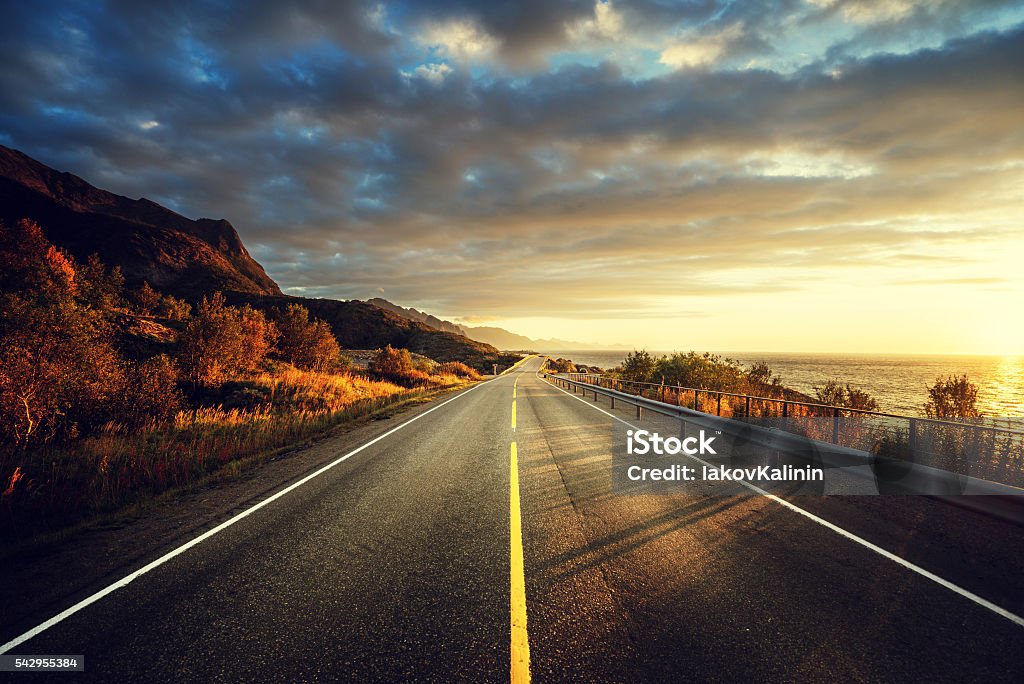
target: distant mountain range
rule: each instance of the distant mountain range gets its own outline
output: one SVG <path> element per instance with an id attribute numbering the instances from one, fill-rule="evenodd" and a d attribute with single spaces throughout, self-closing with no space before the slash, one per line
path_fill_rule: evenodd
<path id="1" fill-rule="evenodd" d="M 511 332 L 502 328 L 482 326 L 478 327 L 462 326 L 441 319 L 413 308 L 405 308 L 381 298 L 372 298 L 366 302 L 410 320 L 421 322 L 437 330 L 459 334 L 501 349 L 510 350 L 552 351 L 562 350 L 604 349 L 609 347 L 594 344 L 563 340 L 555 338 L 537 340 Z"/>
<path id="2" fill-rule="evenodd" d="M 434 329 L 455 334 L 466 336 L 466 331 L 461 327 L 453 323 L 442 320 L 432 315 L 421 312 L 414 308 L 404 308 L 382 298 L 373 298 L 365 301 L 370 304 L 384 310 L 389 311 L 409 320 L 417 321 L 425 324 Z"/>
<path id="3" fill-rule="evenodd" d="M 139 287 L 144 280 L 159 290 L 194 302 L 219 290 L 233 303 L 245 302 L 263 310 L 293 302 L 306 306 L 314 315 L 328 321 L 343 348 L 376 348 L 389 344 L 428 356 L 438 361 L 460 360 L 488 371 L 492 363 L 506 365 L 517 358 L 500 353 L 494 346 L 466 337 L 456 326 L 446 329 L 444 322 L 425 314 L 398 313 L 360 300 L 344 301 L 287 296 L 248 253 L 233 226 L 226 220 L 202 219 L 192 220 L 145 198 L 135 200 L 96 188 L 77 176 L 55 170 L 15 150 L 0 145 L 0 220 L 11 223 L 28 217 L 38 223 L 52 242 L 83 260 L 95 252 L 106 265 L 121 267 L 129 287 Z"/>

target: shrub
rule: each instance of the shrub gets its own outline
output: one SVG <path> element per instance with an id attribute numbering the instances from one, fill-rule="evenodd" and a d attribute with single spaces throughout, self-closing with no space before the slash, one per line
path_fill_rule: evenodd
<path id="1" fill-rule="evenodd" d="M 378 351 L 369 366 L 371 372 L 382 379 L 403 387 L 412 388 L 446 384 L 443 378 L 437 377 L 417 368 L 409 351 L 405 349 L 395 349 L 389 345 Z"/>
<path id="2" fill-rule="evenodd" d="M 455 361 L 440 364 L 435 372 L 442 375 L 450 375 L 471 380 L 479 380 L 482 376 L 476 370 L 461 362 Z"/>
<path id="3" fill-rule="evenodd" d="M 767 362 L 762 360 L 753 363 L 751 367 L 746 373 L 746 380 L 749 387 L 754 393 L 773 395 L 781 393 L 782 389 L 782 382 L 780 377 L 776 375 Z"/>
<path id="4" fill-rule="evenodd" d="M 414 370 L 413 362 L 409 351 L 405 349 L 396 349 L 388 345 L 384 348 L 379 350 L 370 364 L 370 369 L 374 372 L 383 376 L 405 376 Z"/>
<path id="5" fill-rule="evenodd" d="M 180 371 L 175 361 L 164 353 L 140 363 L 129 363 L 127 370 L 127 380 L 120 407 L 117 413 L 118 421 L 130 427 L 140 427 L 168 422 L 183 407 L 184 399 L 177 385 L 177 381 Z"/>
<path id="6" fill-rule="evenodd" d="M 275 309 L 272 315 L 274 321 L 280 333 L 280 339 L 278 345 L 280 356 L 300 369 L 318 372 L 324 372 L 337 368 L 340 358 L 340 347 L 328 324 L 324 321 L 317 319 L 310 320 L 308 309 L 298 304 L 292 304 L 283 309 Z"/>
<path id="7" fill-rule="evenodd" d="M 624 379 L 639 382 L 647 382 L 652 378 L 656 363 L 655 358 L 645 350 L 635 351 L 629 352 L 621 365 L 621 374 Z"/>
<path id="8" fill-rule="evenodd" d="M 160 305 L 162 296 L 161 293 L 152 288 L 149 283 L 144 281 L 140 288 L 132 293 L 132 301 L 135 310 L 138 314 L 146 316 L 154 315 Z"/>
<path id="9" fill-rule="evenodd" d="M 222 293 L 216 293 L 210 298 L 204 298 L 179 338 L 178 358 L 183 378 L 195 386 L 212 387 L 247 372 L 255 370 L 273 348 L 278 335 L 276 327 L 261 313 L 248 306 L 238 307 L 227 306 Z"/>
<path id="10" fill-rule="evenodd" d="M 653 375 L 663 380 L 666 384 L 723 391 L 735 391 L 745 388 L 746 374 L 741 365 L 734 360 L 706 352 L 702 354 L 691 351 L 685 354 L 677 353 L 659 359 L 654 363 Z"/>
<path id="11" fill-rule="evenodd" d="M 969 381 L 968 375 L 950 376 L 945 380 L 938 376 L 935 384 L 928 388 L 929 397 L 924 406 L 924 411 L 927 417 L 940 419 L 951 418 L 974 418 L 982 415 L 976 406 L 978 390 L 977 386 Z"/>
<path id="12" fill-rule="evenodd" d="M 827 405 L 867 411 L 877 411 L 879 407 L 876 399 L 866 392 L 851 387 L 848 383 L 844 386 L 840 381 L 833 379 L 828 381 L 822 387 L 815 387 L 815 396 L 818 402 Z"/>
<path id="13" fill-rule="evenodd" d="M 577 371 L 577 368 L 570 359 L 559 358 L 557 359 L 548 359 L 545 363 L 546 368 L 557 373 L 573 373 Z"/>
<path id="14" fill-rule="evenodd" d="M 155 313 L 161 317 L 177 321 L 186 321 L 191 315 L 192 311 L 192 307 L 189 303 L 182 299 L 178 299 L 171 295 L 164 295 L 161 298 Z"/>

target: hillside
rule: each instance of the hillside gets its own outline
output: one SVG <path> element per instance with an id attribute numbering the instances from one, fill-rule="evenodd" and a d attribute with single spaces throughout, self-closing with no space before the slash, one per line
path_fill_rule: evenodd
<path id="1" fill-rule="evenodd" d="M 0 219 L 11 224 L 27 217 L 40 225 L 49 239 L 81 260 L 96 252 L 107 266 L 120 266 L 129 287 L 138 287 L 144 280 L 160 291 L 193 301 L 220 290 L 233 302 L 247 302 L 262 310 L 297 302 L 307 306 L 313 315 L 328 321 L 342 348 L 377 348 L 390 344 L 443 361 L 459 360 L 489 372 L 492 363 L 506 366 L 518 359 L 454 331 L 436 329 L 443 321 L 410 309 L 401 315 L 363 301 L 341 301 L 287 296 L 248 253 L 234 227 L 227 220 L 189 219 L 145 198 L 135 200 L 97 188 L 73 174 L 57 171 L 15 150 L 0 145 Z M 424 320 L 411 320 L 412 311 Z"/>
<path id="2" fill-rule="evenodd" d="M 519 360 L 518 356 L 501 353 L 493 346 L 453 333 L 436 330 L 424 323 L 412 320 L 364 301 L 356 300 L 345 301 L 284 296 L 254 296 L 242 293 L 231 293 L 228 299 L 234 303 L 248 303 L 257 308 L 266 310 L 297 302 L 306 307 L 312 315 L 327 322 L 343 348 L 358 349 L 382 347 L 389 344 L 395 347 L 402 347 L 440 362 L 461 361 L 482 371 L 489 372 L 492 364 L 507 366 Z"/>
<path id="3" fill-rule="evenodd" d="M 90 254 L 97 253 L 105 264 L 121 268 L 130 286 L 137 286 L 144 280 L 159 290 L 191 299 L 216 290 L 279 295 L 282 291 L 247 251 L 233 226 L 226 220 L 203 219 L 191 220 L 145 198 L 135 200 L 99 189 L 73 174 L 59 172 L 15 150 L 0 145 L 0 219 L 10 223 L 28 217 L 43 227 L 49 239 L 83 260 Z"/>
<path id="4" fill-rule="evenodd" d="M 407 308 L 399 306 L 387 300 L 380 298 L 371 298 L 366 302 L 384 310 L 389 311 L 409 320 L 417 321 L 425 324 L 434 329 L 459 335 L 464 335 L 466 334 L 463 328 L 451 322 L 442 320 L 432 315 L 421 312 L 414 308 Z"/>

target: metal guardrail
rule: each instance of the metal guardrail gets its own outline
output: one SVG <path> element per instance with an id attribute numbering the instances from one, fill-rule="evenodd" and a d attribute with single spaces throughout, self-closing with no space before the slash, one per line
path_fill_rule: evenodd
<path id="1" fill-rule="evenodd" d="M 733 398 L 741 400 L 742 414 L 738 417 L 767 416 L 784 417 L 797 414 L 793 409 L 809 409 L 802 416 L 829 417 L 844 414 L 854 414 L 907 420 L 919 424 L 926 424 L 962 427 L 966 425 L 974 429 L 1007 433 L 1024 437 L 1024 430 L 974 423 L 911 416 L 775 397 L 767 397 L 707 389 L 631 381 L 593 373 L 569 373 L 564 375 L 572 379 L 629 393 L 624 387 L 639 388 L 652 388 L 663 395 L 670 394 L 678 399 L 679 405 L 683 406 L 683 397 L 688 395 L 694 398 L 686 400 L 690 408 L 707 413 L 698 407 L 706 405 L 701 399 L 701 395 L 714 399 L 715 414 L 722 416 L 722 398 Z M 765 405 L 780 407 L 778 412 L 764 413 Z"/>
<path id="2" fill-rule="evenodd" d="M 739 419 L 746 423 L 768 422 L 790 426 L 803 435 L 821 441 L 869 452 L 883 451 L 887 457 L 905 458 L 904 454 L 912 454 L 915 461 L 1018 487 L 1024 486 L 1024 430 L 983 423 L 974 419 L 955 421 L 909 416 L 802 401 L 780 397 L 766 397 L 706 389 L 638 382 L 589 373 L 558 374 L 572 381 L 642 398 L 712 416 Z"/>

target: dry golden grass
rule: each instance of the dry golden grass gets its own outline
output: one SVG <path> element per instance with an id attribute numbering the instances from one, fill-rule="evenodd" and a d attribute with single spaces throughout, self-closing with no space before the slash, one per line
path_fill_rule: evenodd
<path id="1" fill-rule="evenodd" d="M 32 516 L 31 527 L 58 527 L 95 512 L 114 510 L 146 496 L 195 483 L 220 471 L 237 472 L 258 462 L 261 456 L 303 441 L 348 420 L 365 416 L 396 402 L 420 396 L 436 388 L 454 387 L 466 381 L 454 375 L 430 376 L 430 385 L 411 389 L 359 375 L 306 372 L 282 365 L 272 372 L 263 372 L 246 379 L 233 397 L 242 401 L 240 406 L 215 405 L 179 411 L 171 423 L 130 432 L 114 422 L 93 435 L 65 447 L 51 447 L 41 451 L 0 454 L 0 472 L 18 474 L 16 483 L 0 482 L 4 506 L 0 514 L 9 518 L 0 535 L 7 536 Z"/>

